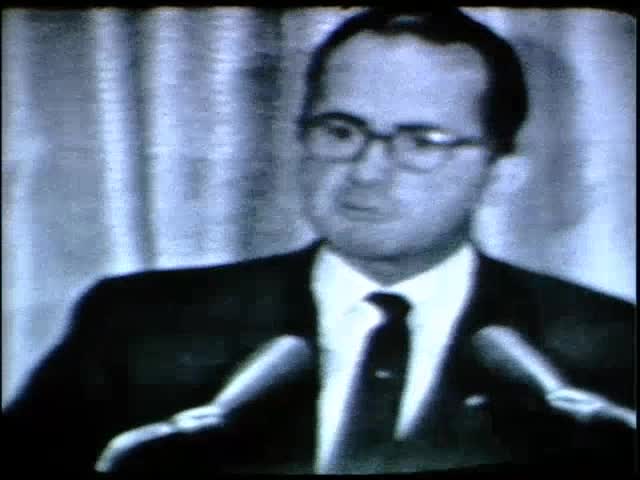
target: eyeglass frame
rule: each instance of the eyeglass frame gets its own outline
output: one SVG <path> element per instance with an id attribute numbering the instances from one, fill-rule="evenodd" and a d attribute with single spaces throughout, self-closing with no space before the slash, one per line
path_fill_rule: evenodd
<path id="1" fill-rule="evenodd" d="M 427 172 L 435 169 L 445 162 L 439 161 L 425 168 L 414 164 L 402 163 L 401 155 L 397 151 L 397 145 L 393 142 L 397 139 L 398 132 L 402 129 L 421 129 L 442 132 L 442 129 L 426 124 L 415 124 L 395 125 L 392 133 L 382 133 L 371 128 L 365 120 L 355 116 L 341 112 L 327 112 L 320 114 L 300 117 L 298 121 L 298 133 L 303 142 L 308 143 L 307 139 L 311 128 L 323 120 L 333 118 L 347 122 L 363 134 L 363 141 L 361 146 L 352 154 L 348 156 L 336 156 L 328 158 L 326 154 L 321 154 L 329 163 L 346 164 L 355 162 L 370 147 L 372 140 L 380 140 L 389 148 L 394 164 L 402 168 L 422 172 Z M 465 146 L 480 147 L 490 147 L 491 143 L 479 137 L 453 137 L 453 141 L 445 143 L 432 142 L 429 146 L 438 148 L 445 151 L 451 151 Z"/>

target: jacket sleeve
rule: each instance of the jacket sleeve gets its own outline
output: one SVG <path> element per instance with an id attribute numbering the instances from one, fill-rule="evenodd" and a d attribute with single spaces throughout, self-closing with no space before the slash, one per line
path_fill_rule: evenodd
<path id="1" fill-rule="evenodd" d="M 20 394 L 3 412 L 7 442 L 10 447 L 8 459 L 22 474 L 44 472 L 48 474 L 76 472 L 85 476 L 92 473 L 96 456 L 111 433 L 108 404 L 111 392 L 104 365 L 100 359 L 101 346 L 107 343 L 104 313 L 108 299 L 106 281 L 97 284 L 84 295 L 77 304 L 71 320 L 69 331 L 61 342 L 49 353 L 36 369 Z"/>

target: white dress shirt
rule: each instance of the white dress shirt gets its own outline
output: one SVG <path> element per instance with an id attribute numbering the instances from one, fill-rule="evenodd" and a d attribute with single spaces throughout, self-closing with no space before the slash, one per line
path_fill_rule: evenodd
<path id="1" fill-rule="evenodd" d="M 432 388 L 436 383 L 452 333 L 472 291 L 477 259 L 475 251 L 468 243 L 435 267 L 396 284 L 384 287 L 360 273 L 325 246 L 320 250 L 312 271 L 311 288 L 318 310 L 318 328 L 320 350 L 321 387 L 318 405 L 318 431 L 316 458 L 316 470 L 319 474 L 332 457 L 332 448 L 340 434 L 345 404 L 360 362 L 367 335 L 383 319 L 378 309 L 362 300 L 371 292 L 381 291 L 403 295 L 412 307 L 407 319 L 410 335 L 410 351 L 406 383 L 404 387 L 395 433 L 398 439 L 410 434 L 418 415 L 428 404 Z"/>

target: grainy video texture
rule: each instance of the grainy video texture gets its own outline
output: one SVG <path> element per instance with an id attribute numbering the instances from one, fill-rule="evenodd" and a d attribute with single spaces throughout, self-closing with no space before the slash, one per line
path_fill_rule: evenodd
<path id="1" fill-rule="evenodd" d="M 27 473 L 157 472 L 378 473 L 464 469 L 634 468 L 636 425 L 635 389 L 636 19 L 619 12 L 585 8 L 565 9 L 470 8 L 396 12 L 351 8 L 166 8 L 133 10 L 102 8 L 82 10 L 3 9 L 2 19 L 3 160 L 2 164 L 3 414 L 10 440 L 10 460 Z"/>

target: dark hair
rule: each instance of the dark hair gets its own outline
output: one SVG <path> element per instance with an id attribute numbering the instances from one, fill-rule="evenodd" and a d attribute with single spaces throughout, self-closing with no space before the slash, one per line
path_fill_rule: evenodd
<path id="1" fill-rule="evenodd" d="M 306 91 L 303 108 L 303 118 L 310 113 L 313 103 L 320 88 L 325 67 L 329 57 L 340 45 L 361 32 L 371 32 L 383 35 L 412 34 L 423 40 L 441 45 L 463 43 L 473 48 L 482 56 L 489 73 L 489 84 L 482 107 L 482 114 L 485 128 L 492 141 L 495 153 L 504 154 L 512 152 L 515 146 L 515 137 L 527 114 L 528 106 L 527 93 L 522 68 L 515 52 L 509 44 L 486 27 L 472 19 L 456 8 L 441 8 L 423 12 L 409 11 L 401 12 L 378 9 L 372 9 L 355 15 L 348 19 L 329 35 L 321 45 L 313 52 L 307 72 Z"/>

